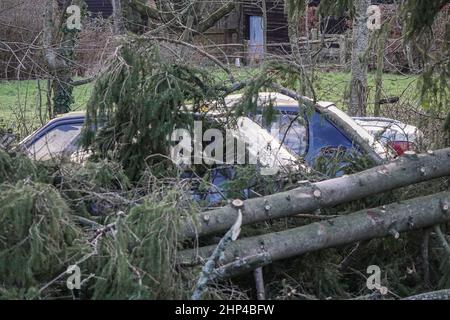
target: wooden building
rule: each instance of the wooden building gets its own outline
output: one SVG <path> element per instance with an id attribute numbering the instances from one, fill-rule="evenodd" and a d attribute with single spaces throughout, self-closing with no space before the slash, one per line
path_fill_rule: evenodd
<path id="1" fill-rule="evenodd" d="M 89 13 L 93 15 L 100 15 L 104 18 L 107 18 L 112 15 L 113 11 L 112 3 L 111 0 L 84 0 L 87 6 L 88 10 Z"/>

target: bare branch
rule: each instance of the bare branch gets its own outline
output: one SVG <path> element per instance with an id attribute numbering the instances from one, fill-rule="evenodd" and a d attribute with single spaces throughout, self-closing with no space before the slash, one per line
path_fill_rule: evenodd
<path id="1" fill-rule="evenodd" d="M 197 32 L 202 33 L 213 27 L 215 23 L 235 9 L 236 5 L 236 1 L 230 1 L 212 13 L 205 19 L 199 22 L 197 27 L 195 28 Z"/>

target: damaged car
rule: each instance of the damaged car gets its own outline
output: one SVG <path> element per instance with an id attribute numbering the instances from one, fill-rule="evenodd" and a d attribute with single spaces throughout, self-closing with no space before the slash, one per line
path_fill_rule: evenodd
<path id="1" fill-rule="evenodd" d="M 381 143 L 360 124 L 338 108 L 332 103 L 320 102 L 313 108 L 307 107 L 291 97 L 275 92 L 259 92 L 256 111 L 243 116 L 237 117 L 236 126 L 230 130 L 235 139 L 245 141 L 248 145 L 253 143 L 253 147 L 245 150 L 257 159 L 258 166 L 268 169 L 273 168 L 286 171 L 307 171 L 315 167 L 318 158 L 332 158 L 339 154 L 369 155 L 374 162 L 379 163 L 393 156 L 391 150 Z M 20 144 L 20 148 L 26 152 L 28 156 L 36 160 L 49 160 L 55 158 L 69 158 L 78 161 L 86 156 L 86 152 L 80 149 L 82 130 L 85 120 L 85 112 L 74 112 L 59 116 L 51 120 L 45 125 L 24 139 Z M 201 199 L 211 203 L 218 202 L 222 197 L 223 187 L 226 182 L 235 179 L 236 173 L 232 166 L 225 166 L 221 165 L 213 167 L 210 176 L 210 183 L 212 187 L 201 195 Z M 242 94 L 234 94 L 225 98 L 225 107 L 232 109 L 242 98 Z M 185 165 L 183 178 L 189 178 L 195 175 Z M 272 115 L 270 120 L 266 119 L 263 115 L 268 107 L 272 108 Z M 208 116 L 212 119 L 221 117 L 213 112 Z M 235 153 L 240 153 L 236 148 Z"/>

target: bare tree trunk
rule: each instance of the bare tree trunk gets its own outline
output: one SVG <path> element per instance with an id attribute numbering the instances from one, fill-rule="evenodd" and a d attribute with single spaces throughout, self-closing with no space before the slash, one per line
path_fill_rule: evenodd
<path id="1" fill-rule="evenodd" d="M 389 33 L 387 27 L 386 28 L 382 28 L 378 34 L 377 49 L 377 56 L 375 82 L 374 112 L 374 116 L 380 116 L 380 102 L 382 94 L 382 81 L 383 77 L 384 59 L 384 51 L 388 34 Z"/>
<path id="2" fill-rule="evenodd" d="M 53 101 L 53 108 L 51 117 L 61 113 L 65 113 L 70 111 L 70 106 L 73 101 L 73 94 L 72 73 L 70 57 L 72 55 L 74 48 L 76 31 L 71 30 L 69 31 L 63 28 L 66 7 L 71 3 L 66 1 L 66 6 L 62 7 L 61 20 L 57 21 L 54 9 L 58 7 L 56 0 L 47 0 L 46 4 L 46 8 L 44 16 L 43 39 L 44 51 L 44 57 L 47 63 L 49 71 L 53 75 L 54 79 L 52 83 Z M 74 4 L 80 5 L 80 0 L 75 0 Z M 61 37 L 60 35 L 60 29 L 63 29 Z"/>
<path id="3" fill-rule="evenodd" d="M 413 52 L 413 46 L 411 42 L 412 41 L 406 40 L 404 44 L 404 49 L 407 60 L 408 66 L 410 72 L 413 73 L 417 72 L 417 69 L 414 61 Z"/>
<path id="4" fill-rule="evenodd" d="M 363 198 L 367 196 L 389 191 L 394 189 L 416 183 L 450 175 L 450 148 L 436 151 L 432 154 L 416 155 L 408 155 L 385 165 L 375 167 L 359 173 L 319 182 L 294 189 L 289 191 L 244 201 L 243 214 L 243 225 L 249 224 L 266 220 L 285 217 L 303 213 L 313 212 L 318 209 L 332 207 L 339 204 Z M 227 230 L 232 226 L 237 216 L 237 211 L 230 206 L 221 208 L 206 212 L 200 214 L 196 223 L 187 219 L 180 230 L 180 237 L 189 238 L 210 234 Z"/>
<path id="5" fill-rule="evenodd" d="M 53 47 L 53 43 L 55 23 L 55 18 L 54 7 L 55 5 L 53 0 L 47 0 L 46 5 L 45 13 L 44 15 L 43 36 L 44 53 L 44 57 L 50 70 L 55 70 L 66 67 L 65 63 L 59 59 Z"/>
<path id="6" fill-rule="evenodd" d="M 349 90 L 349 114 L 353 116 L 362 116 L 366 115 L 366 111 L 367 99 L 366 95 L 367 91 L 367 60 L 365 56 L 369 43 L 369 30 L 367 27 L 367 9 L 372 1 L 368 0 L 357 0 L 355 3 L 355 14 L 353 26 L 353 39 L 351 69 L 351 78 Z"/>
<path id="7" fill-rule="evenodd" d="M 123 19 L 123 14 L 122 9 L 121 0 L 112 0 L 113 11 L 114 29 L 114 33 L 117 35 L 121 35 L 125 33 L 125 27 Z"/>
<path id="8" fill-rule="evenodd" d="M 391 235 L 423 228 L 427 228 L 450 220 L 450 211 L 447 206 L 450 201 L 450 191 L 418 198 L 377 208 L 362 210 L 358 212 L 325 221 L 318 222 L 289 230 L 242 239 L 231 244 L 225 252 L 222 260 L 223 264 L 230 263 L 244 257 L 267 253 L 270 258 L 266 261 L 276 261 L 301 255 L 310 252 Z M 185 265 L 194 265 L 199 263 L 214 250 L 215 246 L 209 246 L 197 249 L 187 250 L 179 253 L 179 263 Z M 241 273 L 240 269 L 235 269 L 234 274 L 228 273 L 228 276 L 234 276 Z"/>
<path id="9" fill-rule="evenodd" d="M 267 34 L 268 24 L 267 9 L 267 5 L 266 0 L 262 0 L 262 6 L 263 24 L 263 59 L 266 59 L 267 55 Z"/>
<path id="10" fill-rule="evenodd" d="M 298 90 L 299 93 L 303 95 L 309 95 L 307 90 L 308 86 L 307 87 L 308 80 L 301 53 L 299 44 L 300 40 L 299 28 L 300 26 L 300 16 L 294 13 L 288 20 L 288 27 L 289 39 L 291 50 L 293 63 L 296 64 L 299 70 L 299 76 L 300 80 Z"/>

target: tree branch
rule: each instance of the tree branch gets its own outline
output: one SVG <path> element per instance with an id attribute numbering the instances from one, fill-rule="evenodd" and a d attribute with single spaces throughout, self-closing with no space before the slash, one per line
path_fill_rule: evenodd
<path id="1" fill-rule="evenodd" d="M 94 76 L 87 78 L 78 80 L 76 81 L 72 81 L 70 84 L 75 87 L 75 86 L 79 86 L 84 85 L 93 81 L 96 79 L 96 76 Z"/>
<path id="2" fill-rule="evenodd" d="M 154 20 L 160 21 L 161 19 L 160 12 L 159 10 L 152 7 L 148 6 L 141 0 L 129 0 L 129 5 L 134 9 L 140 14 L 144 16 L 146 16 Z"/>
<path id="3" fill-rule="evenodd" d="M 206 18 L 199 22 L 197 26 L 194 29 L 199 33 L 203 33 L 214 26 L 217 21 L 218 21 L 235 9 L 236 5 L 236 1 L 230 1 L 212 13 Z"/>

